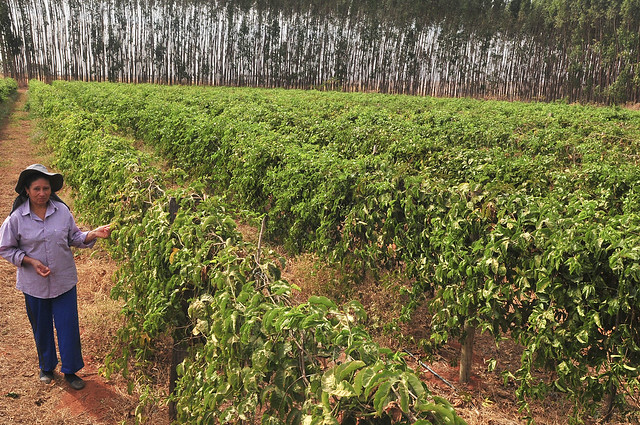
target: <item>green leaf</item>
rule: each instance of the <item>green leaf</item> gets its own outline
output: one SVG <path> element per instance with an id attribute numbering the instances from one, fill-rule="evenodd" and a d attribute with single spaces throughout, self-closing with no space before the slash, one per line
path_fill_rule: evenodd
<path id="1" fill-rule="evenodd" d="M 594 321 L 596 325 L 598 328 L 602 328 L 602 324 L 600 318 L 600 316 L 598 312 L 595 312 L 593 316 Z"/>
<path id="2" fill-rule="evenodd" d="M 387 381 L 383 381 L 380 385 L 375 393 L 373 404 L 375 410 L 378 416 L 381 416 L 384 409 L 388 403 L 390 398 L 391 382 Z"/>
<path id="3" fill-rule="evenodd" d="M 576 334 L 576 338 L 579 342 L 583 344 L 587 344 L 589 337 L 588 331 L 585 329 L 583 329 Z"/>
<path id="4" fill-rule="evenodd" d="M 357 372 L 354 381 L 354 389 L 358 396 L 362 394 L 362 392 L 369 384 L 371 380 L 380 370 L 384 369 L 384 365 L 381 363 L 377 363 L 372 366 L 365 367 Z"/>
<path id="5" fill-rule="evenodd" d="M 302 412 L 299 408 L 293 407 L 287 416 L 286 420 L 286 424 L 291 425 L 300 425 L 302 422 Z"/>
<path id="6" fill-rule="evenodd" d="M 336 387 L 338 382 L 335 375 L 335 369 L 330 369 L 329 371 L 325 372 L 322 376 L 321 380 L 322 384 L 322 391 L 326 393 L 331 393 Z"/>
<path id="7" fill-rule="evenodd" d="M 403 412 L 409 412 L 409 391 L 406 378 L 404 377 L 399 383 L 396 388 L 396 392 L 400 402 L 400 406 Z"/>
<path id="8" fill-rule="evenodd" d="M 555 381 L 554 379 L 554 384 L 557 389 L 561 392 L 565 393 L 567 392 L 567 388 L 563 386 L 558 382 L 560 381 L 556 379 Z"/>
<path id="9" fill-rule="evenodd" d="M 450 409 L 446 407 L 439 404 L 431 403 L 425 403 L 418 406 L 418 410 L 425 412 L 430 412 L 434 414 L 436 418 L 442 420 L 447 424 L 455 424 L 455 418 Z"/>
<path id="10" fill-rule="evenodd" d="M 357 395 L 353 387 L 349 382 L 345 381 L 341 381 L 335 388 L 330 391 L 330 394 L 337 397 L 353 397 Z"/>
<path id="11" fill-rule="evenodd" d="M 422 398 L 425 394 L 425 390 L 424 385 L 420 379 L 416 375 L 412 373 L 408 373 L 406 376 L 407 381 L 412 392 L 416 395 L 418 399 Z"/>
<path id="12" fill-rule="evenodd" d="M 328 308 L 328 309 L 332 309 L 337 308 L 336 304 L 328 298 L 323 296 L 311 296 L 308 300 L 309 304 L 316 305 L 321 305 Z"/>
<path id="13" fill-rule="evenodd" d="M 323 391 L 321 395 L 321 399 L 323 407 L 325 412 L 331 411 L 331 405 L 329 399 L 330 394 L 327 392 Z"/>
<path id="14" fill-rule="evenodd" d="M 369 381 L 365 383 L 366 386 L 364 391 L 364 395 L 367 399 L 376 388 L 379 382 L 385 380 L 395 377 L 395 373 L 386 370 L 384 371 L 373 375 Z"/>
<path id="15" fill-rule="evenodd" d="M 366 366 L 364 362 L 360 360 L 352 360 L 354 361 L 349 361 L 339 365 L 335 367 L 335 375 L 337 380 L 343 380 L 347 378 L 352 372 Z"/>

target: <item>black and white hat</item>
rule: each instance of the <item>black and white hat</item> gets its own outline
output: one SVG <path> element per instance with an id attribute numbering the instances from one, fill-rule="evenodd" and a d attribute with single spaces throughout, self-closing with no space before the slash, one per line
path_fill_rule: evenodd
<path id="1" fill-rule="evenodd" d="M 22 194 L 25 189 L 25 183 L 28 178 L 29 177 L 34 174 L 40 174 L 44 176 L 49 179 L 51 185 L 51 189 L 54 193 L 58 191 L 62 188 L 63 184 L 63 176 L 58 173 L 53 173 L 49 172 L 45 166 L 41 164 L 32 164 L 25 169 L 21 172 L 17 183 L 15 189 L 18 194 Z"/>

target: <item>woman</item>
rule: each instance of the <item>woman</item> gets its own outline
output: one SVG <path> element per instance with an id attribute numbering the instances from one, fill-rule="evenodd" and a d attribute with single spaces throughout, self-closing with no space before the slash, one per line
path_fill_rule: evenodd
<path id="1" fill-rule="evenodd" d="M 108 238 L 112 232 L 107 224 L 85 233 L 78 228 L 68 207 L 55 193 L 63 187 L 63 175 L 56 173 L 51 173 L 42 164 L 33 164 L 21 172 L 15 189 L 18 194 L 11 213 L 5 220 L 0 228 L 0 255 L 18 267 L 16 287 L 24 293 L 27 313 L 32 327 L 39 359 L 40 381 L 50 383 L 54 378 L 54 370 L 58 362 L 53 329 L 55 323 L 62 366 L 61 371 L 72 388 L 79 390 L 85 387 L 84 381 L 75 374 L 84 366 L 81 351 L 76 292 L 77 274 L 73 253 L 69 247 L 90 248 L 95 244 L 96 238 Z"/>

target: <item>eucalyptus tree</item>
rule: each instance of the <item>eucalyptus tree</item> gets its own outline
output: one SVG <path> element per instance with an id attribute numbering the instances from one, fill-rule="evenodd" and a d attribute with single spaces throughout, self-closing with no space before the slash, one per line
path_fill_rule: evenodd
<path id="1" fill-rule="evenodd" d="M 619 103 L 640 100 L 640 0 L 587 1 L 525 0 L 500 1 L 490 0 L 423 1 L 407 0 L 362 1 L 350 0 L 219 0 L 215 1 L 187 0 L 178 3 L 160 0 L 59 0 L 7 0 L 2 3 L 1 53 L 5 72 L 22 80 L 60 78 L 138 82 L 180 83 L 359 90 L 441 96 L 466 96 L 534 100 L 560 99 Z"/>

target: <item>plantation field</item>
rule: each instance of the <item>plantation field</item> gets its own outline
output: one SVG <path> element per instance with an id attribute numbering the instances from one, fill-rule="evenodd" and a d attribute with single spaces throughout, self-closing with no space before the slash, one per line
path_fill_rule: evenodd
<path id="1" fill-rule="evenodd" d="M 426 315 L 424 338 L 412 342 L 428 355 L 455 339 L 462 344 L 461 370 L 466 371 L 476 333 L 522 346 L 519 366 L 503 376 L 521 402 L 524 417 L 529 400 L 560 394 L 574 403 L 573 419 L 598 419 L 611 412 L 631 420 L 638 420 L 639 308 L 640 211 L 638 206 L 640 113 L 623 109 L 560 104 L 519 103 L 301 91 L 55 82 L 51 85 L 31 82 L 29 108 L 39 118 L 60 169 L 78 194 L 75 205 L 90 221 L 115 223 L 113 255 L 125 262 L 113 294 L 124 302 L 127 322 L 118 335 L 127 346 L 111 356 L 108 371 L 127 371 L 131 363 L 149 359 L 159 338 L 171 334 L 180 360 L 174 401 L 178 419 L 205 422 L 241 417 L 288 423 L 353 422 L 382 416 L 395 423 L 447 423 L 461 421 L 446 400 L 432 396 L 397 352 L 376 345 L 362 324 L 367 323 L 364 310 L 346 293 L 333 300 L 316 294 L 297 306 L 290 301 L 296 287 L 282 279 L 280 257 L 241 238 L 232 218 L 239 216 L 264 222 L 264 239 L 282 245 L 288 253 L 314 252 L 338 269 L 345 288 L 393 276 L 400 281 L 396 296 L 406 300 L 404 307 L 384 328 L 395 335 L 416 311 Z"/>

